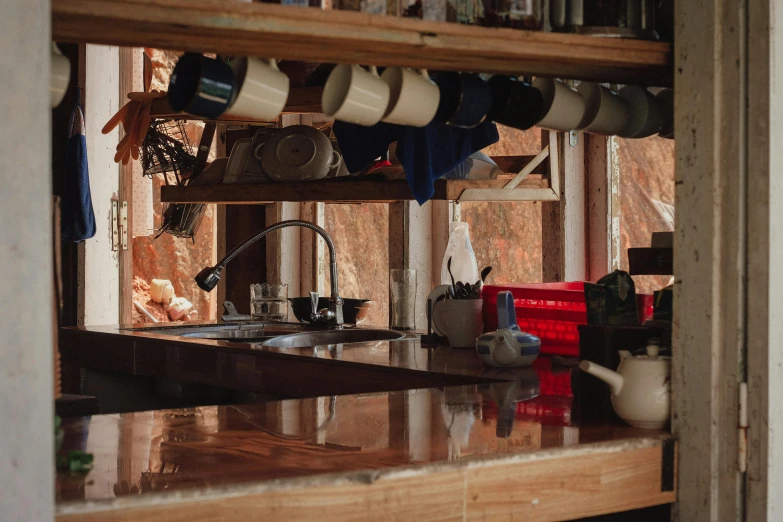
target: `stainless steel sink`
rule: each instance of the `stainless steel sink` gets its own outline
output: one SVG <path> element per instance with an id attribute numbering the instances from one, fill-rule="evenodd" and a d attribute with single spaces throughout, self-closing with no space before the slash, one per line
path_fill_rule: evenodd
<path id="1" fill-rule="evenodd" d="M 264 342 L 262 346 L 278 348 L 303 348 L 324 345 L 328 345 L 378 341 L 397 340 L 404 338 L 405 334 L 393 330 L 377 329 L 345 329 L 341 330 L 330 330 L 307 332 L 279 336 Z"/>
<path id="2" fill-rule="evenodd" d="M 143 328 L 133 329 L 139 331 L 187 338 L 200 339 L 221 340 L 248 343 L 260 343 L 278 336 L 301 332 L 302 328 L 300 324 L 251 322 L 253 323 L 246 323 L 220 324 L 210 325 L 189 325 L 173 327 Z"/>
<path id="3" fill-rule="evenodd" d="M 229 329 L 191 332 L 180 334 L 180 337 L 231 341 L 249 343 L 266 341 L 275 337 L 275 336 L 265 332 L 264 327 L 258 328 L 236 329 Z"/>

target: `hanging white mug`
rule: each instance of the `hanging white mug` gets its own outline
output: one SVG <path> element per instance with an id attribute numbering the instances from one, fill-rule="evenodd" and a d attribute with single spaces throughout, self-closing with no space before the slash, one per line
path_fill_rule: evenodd
<path id="1" fill-rule="evenodd" d="M 235 75 L 239 91 L 233 103 L 228 109 L 227 114 L 236 117 L 241 117 L 256 121 L 273 121 L 277 119 L 285 106 L 289 92 L 289 78 L 280 71 L 274 59 L 264 60 L 243 57 L 232 61 L 231 65 Z"/>
<path id="2" fill-rule="evenodd" d="M 426 70 L 417 71 L 407 68 L 387 68 L 380 77 L 390 87 L 390 96 L 388 106 L 382 121 L 389 123 L 419 127 L 423 127 L 429 124 L 435 116 L 440 100 L 440 89 L 430 78 Z"/>
<path id="3" fill-rule="evenodd" d="M 51 64 L 50 85 L 49 89 L 50 93 L 50 102 L 52 108 L 57 107 L 62 101 L 68 88 L 70 81 L 71 68 L 69 59 L 62 54 L 57 47 L 56 43 L 52 42 L 51 47 Z"/>
<path id="4" fill-rule="evenodd" d="M 323 113 L 328 117 L 347 122 L 367 126 L 372 126 L 379 122 L 385 113 L 389 104 L 390 92 L 389 86 L 380 78 L 376 66 L 371 66 L 369 71 L 358 65 L 338 64 L 331 72 L 324 87 L 322 98 L 322 105 Z"/>

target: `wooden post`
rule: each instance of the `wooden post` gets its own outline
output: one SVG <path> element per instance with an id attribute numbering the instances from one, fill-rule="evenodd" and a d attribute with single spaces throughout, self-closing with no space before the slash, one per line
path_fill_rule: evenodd
<path id="1" fill-rule="evenodd" d="M 768 144 L 769 105 L 757 123 L 762 126 L 757 133 L 748 133 L 747 103 L 768 103 L 764 94 L 765 76 L 751 79 L 746 73 L 749 55 L 768 62 L 770 49 L 749 45 L 746 21 L 750 4 L 720 0 L 680 3 L 675 4 L 675 108 L 675 131 L 676 147 L 674 261 L 675 277 L 673 331 L 673 430 L 679 440 L 678 502 L 674 510 L 675 519 L 684 522 L 742 520 L 744 479 L 740 447 L 738 392 L 740 382 L 744 381 L 745 336 L 757 336 L 746 319 L 746 303 L 764 300 L 765 294 L 747 294 L 747 276 L 763 278 L 766 288 L 769 264 L 755 276 L 748 271 L 748 261 L 763 253 L 745 248 L 749 229 L 746 222 L 747 211 L 764 213 L 762 200 L 749 199 L 746 187 L 753 174 L 768 188 L 769 163 L 761 161 L 758 169 L 749 169 L 746 154 L 757 140 Z M 769 19 L 754 26 L 761 41 L 766 41 Z M 749 95 L 748 88 L 759 88 L 758 100 Z M 753 516 L 744 520 L 760 521 L 765 518 Z M 769 222 L 759 231 L 769 231 Z"/>
<path id="2" fill-rule="evenodd" d="M 439 278 L 439 265 L 437 277 L 434 275 L 433 252 L 432 205 L 431 201 L 420 207 L 416 201 L 404 201 L 389 204 L 389 269 L 415 269 L 417 273 L 416 327 L 420 329 L 426 328 L 426 299 L 433 286 L 433 278 Z"/>
<path id="3" fill-rule="evenodd" d="M 132 286 L 133 276 L 133 243 L 132 239 L 133 223 L 133 177 L 143 176 L 141 161 L 131 161 L 126 165 L 119 164 L 120 172 L 118 197 L 121 207 L 123 202 L 127 202 L 127 221 L 126 225 L 127 243 L 127 250 L 123 250 L 121 246 L 118 251 L 119 267 L 119 324 L 132 324 L 133 296 Z M 127 103 L 127 93 L 143 91 L 143 52 L 142 48 L 122 47 L 119 50 L 119 106 Z M 124 135 L 124 130 L 120 130 L 120 140 Z"/>
<path id="4" fill-rule="evenodd" d="M 783 187 L 779 168 L 783 160 L 783 113 L 781 73 L 783 69 L 783 10 L 773 0 L 743 4 L 748 10 L 747 44 L 747 102 L 748 106 L 746 146 L 747 172 L 747 277 L 746 298 L 748 323 L 744 332 L 747 337 L 748 435 L 747 520 L 770 521 L 780 520 L 783 512 L 783 414 L 779 399 L 783 394 L 783 352 L 780 347 L 780 340 L 783 336 L 783 274 L 780 269 L 783 264 L 783 239 L 780 234 L 783 221 Z"/>
<path id="5" fill-rule="evenodd" d="M 111 228 L 112 200 L 118 201 L 120 167 L 113 161 L 119 133 L 117 129 L 105 135 L 101 132 L 102 127 L 120 108 L 119 90 L 119 48 L 87 44 L 84 52 L 84 83 L 84 110 L 92 202 L 98 231 L 94 237 L 80 244 L 79 310 L 78 319 L 80 325 L 115 324 L 120 316 L 120 304 L 119 252 L 112 250 L 112 235 Z"/>
<path id="6" fill-rule="evenodd" d="M 0 349 L 3 376 L 0 380 L 0 412 L 5 420 L 0 428 L 0 495 L 0 512 L 6 521 L 53 520 L 54 514 L 53 418 L 52 325 L 54 321 L 52 306 L 53 293 L 52 198 L 51 144 L 48 135 L 51 129 L 50 95 L 48 91 L 51 47 L 50 36 L 50 5 L 48 0 L 3 0 L 0 19 L 0 42 L 5 57 L 0 62 L 0 74 L 4 79 L 5 92 L 0 99 L 0 135 L 5 146 L 0 158 L 0 237 L 0 269 L 6 276 L 0 288 L 0 295 L 8 305 L 0 319 L 3 334 Z"/>
<path id="7" fill-rule="evenodd" d="M 300 277 L 301 281 L 298 295 L 307 296 L 309 291 L 317 291 L 321 295 L 326 295 L 325 275 L 328 271 L 328 262 L 325 243 L 322 238 L 310 230 L 302 229 L 300 233 L 301 241 L 301 256 Z M 325 208 L 324 203 L 314 202 L 301 203 L 300 218 L 323 228 L 325 224 Z M 295 289 L 289 289 L 289 297 L 296 297 L 291 293 Z"/>
<path id="8" fill-rule="evenodd" d="M 588 236 L 587 240 L 588 260 L 587 279 L 594 281 L 618 268 L 620 264 L 620 194 L 619 163 L 616 138 L 589 134 L 585 134 L 585 159 L 587 187 L 586 212 Z"/>
<path id="9" fill-rule="evenodd" d="M 550 132 L 544 134 L 544 144 L 550 144 L 550 162 L 557 161 L 559 165 L 552 173 L 551 185 L 554 192 L 559 192 L 560 201 L 542 202 L 542 259 L 543 271 L 542 278 L 543 282 L 580 281 L 587 278 L 587 256 L 586 252 L 587 230 L 585 207 L 585 136 L 579 132 L 576 137 L 576 141 L 572 146 L 568 134 Z"/>

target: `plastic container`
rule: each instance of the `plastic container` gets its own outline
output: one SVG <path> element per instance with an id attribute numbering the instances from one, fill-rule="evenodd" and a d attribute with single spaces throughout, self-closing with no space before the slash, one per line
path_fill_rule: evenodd
<path id="1" fill-rule="evenodd" d="M 470 240 L 469 229 L 467 223 L 458 222 L 451 224 L 449 240 L 442 262 L 441 273 L 441 284 L 452 284 L 448 269 L 448 259 L 452 257 L 451 270 L 455 282 L 460 282 L 473 284 L 480 279 L 476 258 Z"/>
<path id="2" fill-rule="evenodd" d="M 498 326 L 497 309 L 497 294 L 502 291 L 510 291 L 514 297 L 518 326 L 524 331 L 537 336 L 541 339 L 541 353 L 577 357 L 579 353 L 579 340 L 578 325 L 587 323 L 587 316 L 583 282 L 570 282 L 568 283 L 549 283 L 522 285 L 485 285 L 483 289 L 484 304 L 483 309 L 485 331 L 494 331 Z"/>

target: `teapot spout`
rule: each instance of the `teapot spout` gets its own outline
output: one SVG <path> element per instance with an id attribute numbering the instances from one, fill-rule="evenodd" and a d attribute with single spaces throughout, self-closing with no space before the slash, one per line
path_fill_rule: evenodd
<path id="1" fill-rule="evenodd" d="M 618 373 L 595 363 L 590 361 L 582 360 L 579 365 L 580 369 L 592 375 L 605 382 L 609 385 L 612 395 L 615 396 L 619 394 L 623 387 L 623 377 Z"/>

